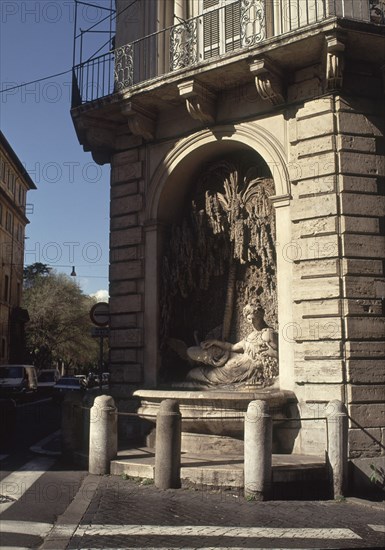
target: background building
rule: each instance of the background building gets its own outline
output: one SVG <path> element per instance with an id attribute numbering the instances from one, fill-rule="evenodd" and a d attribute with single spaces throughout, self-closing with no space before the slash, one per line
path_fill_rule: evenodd
<path id="1" fill-rule="evenodd" d="M 0 299 L 0 363 L 8 363 L 25 362 L 24 326 L 28 319 L 27 311 L 21 308 L 23 279 L 25 226 L 29 222 L 26 216 L 26 199 L 28 191 L 36 187 L 4 135 L 0 131 L 0 260 L 1 264 Z"/>
<path id="2" fill-rule="evenodd" d="M 110 363 L 112 388 L 121 408 L 128 408 L 133 387 L 156 387 L 162 379 L 162 305 L 163 263 L 174 227 L 183 219 L 186 202 L 202 176 L 217 162 L 252 158 L 261 175 L 274 180 L 276 278 L 280 387 L 295 392 L 301 417 L 316 419 L 303 424 L 296 438 L 295 449 L 312 455 L 323 451 L 325 432 L 319 421 L 332 399 L 342 400 L 349 412 L 349 457 L 359 470 L 369 472 L 369 464 L 383 459 L 385 430 L 384 385 L 385 368 L 384 265 L 384 68 L 385 64 L 384 3 L 370 0 L 138 0 L 134 4 L 117 0 L 116 50 L 75 66 L 72 118 L 80 141 L 98 163 L 111 163 L 110 315 Z"/>

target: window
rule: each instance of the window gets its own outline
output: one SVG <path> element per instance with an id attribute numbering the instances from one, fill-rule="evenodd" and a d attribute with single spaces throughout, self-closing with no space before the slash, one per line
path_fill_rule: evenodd
<path id="1" fill-rule="evenodd" d="M 240 8 L 240 0 L 203 0 L 203 58 L 208 59 L 239 48 L 241 45 Z"/>
<path id="2" fill-rule="evenodd" d="M 8 302 L 9 288 L 9 277 L 10 276 L 6 275 L 4 277 L 4 283 L 3 296 L 3 300 L 6 302 Z"/>
<path id="3" fill-rule="evenodd" d="M 5 229 L 11 233 L 13 233 L 13 216 L 11 212 L 7 211 L 6 214 L 6 220 Z"/>

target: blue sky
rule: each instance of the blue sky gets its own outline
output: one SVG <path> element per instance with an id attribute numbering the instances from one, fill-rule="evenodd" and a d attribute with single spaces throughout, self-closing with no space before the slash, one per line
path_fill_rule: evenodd
<path id="1" fill-rule="evenodd" d="M 27 202 L 34 206 L 28 215 L 31 222 L 26 229 L 25 265 L 39 261 L 50 265 L 58 271 L 70 274 L 74 264 L 77 275 L 77 281 L 85 293 L 90 294 L 102 289 L 108 289 L 109 180 L 110 166 L 97 166 L 89 153 L 84 152 L 77 139 L 70 115 L 71 73 L 4 93 L 0 97 L 0 122 L 2 130 L 37 186 L 37 190 L 29 192 Z M 73 57 L 74 0 L 0 0 L 1 41 L 0 46 L 0 90 L 71 69 Z M 80 5 L 78 23 L 84 30 L 99 21 L 108 13 L 97 8 Z M 90 54 L 109 38 L 106 34 L 91 33 L 85 38 L 86 49 Z M 110 0 L 92 0 L 92 4 L 110 8 Z M 94 29 L 106 29 L 106 22 Z"/>

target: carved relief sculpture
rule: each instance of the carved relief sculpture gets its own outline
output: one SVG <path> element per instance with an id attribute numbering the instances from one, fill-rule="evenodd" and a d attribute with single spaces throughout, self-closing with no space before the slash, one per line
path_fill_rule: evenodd
<path id="1" fill-rule="evenodd" d="M 181 221 L 172 228 L 167 252 L 164 257 L 162 280 L 161 327 L 161 347 L 163 372 L 174 371 L 165 379 L 172 380 L 179 375 L 177 364 L 182 363 L 186 379 L 197 384 L 212 386 L 250 384 L 271 385 L 278 373 L 276 328 L 277 324 L 275 242 L 275 225 L 274 212 L 269 197 L 274 194 L 274 185 L 266 166 L 246 157 L 235 161 L 221 161 L 210 164 L 197 179 L 187 200 Z M 250 333 L 250 322 L 255 328 Z M 203 364 L 197 367 L 197 361 Z"/>

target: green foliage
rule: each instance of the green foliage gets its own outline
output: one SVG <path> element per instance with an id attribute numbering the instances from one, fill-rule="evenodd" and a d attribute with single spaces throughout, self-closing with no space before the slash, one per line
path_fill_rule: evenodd
<path id="1" fill-rule="evenodd" d="M 378 487 L 383 490 L 385 489 L 385 469 L 382 467 L 378 467 L 373 464 L 370 464 L 370 468 L 372 471 L 370 478 L 370 481 Z"/>
<path id="2" fill-rule="evenodd" d="M 45 264 L 38 262 L 25 267 L 23 271 L 24 286 L 27 288 L 32 286 L 38 279 L 38 278 L 46 276 L 51 272 L 51 268 L 50 268 Z"/>
<path id="3" fill-rule="evenodd" d="M 97 364 L 98 358 L 98 343 L 91 336 L 91 322 L 89 316 L 90 309 L 94 303 L 94 299 L 83 294 L 79 286 L 66 275 L 38 269 L 40 271 L 32 270 L 32 277 L 24 291 L 24 306 L 28 311 L 30 320 L 26 327 L 27 346 L 30 352 L 35 365 L 40 368 L 52 366 L 52 362 L 64 363 L 67 368 L 86 364 Z"/>

